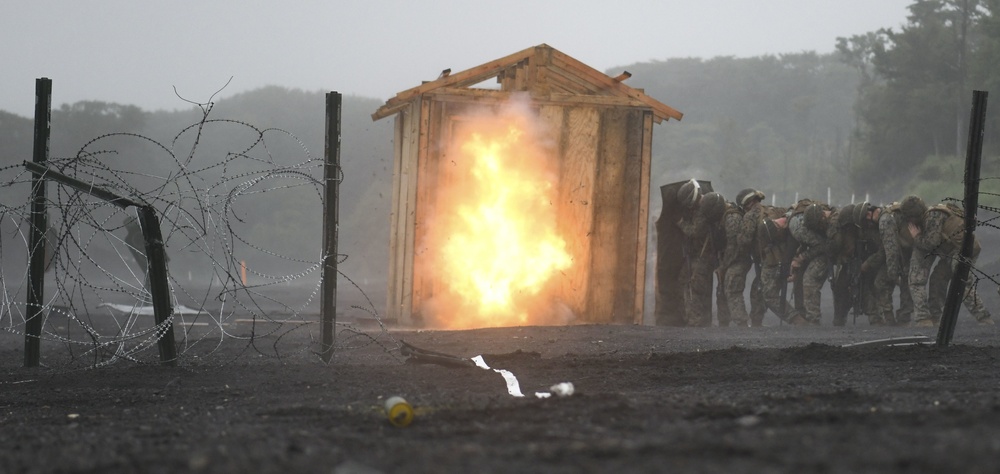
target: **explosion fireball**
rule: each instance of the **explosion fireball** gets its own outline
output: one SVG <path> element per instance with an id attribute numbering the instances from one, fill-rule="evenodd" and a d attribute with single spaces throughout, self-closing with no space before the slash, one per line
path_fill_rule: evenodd
<path id="1" fill-rule="evenodd" d="M 452 142 L 442 165 L 450 168 L 442 171 L 435 210 L 435 216 L 428 231 L 429 267 L 434 272 L 435 290 L 433 299 L 424 306 L 430 324 L 452 329 L 551 323 L 559 305 L 554 294 L 553 278 L 571 266 L 573 260 L 556 228 L 557 214 L 555 160 L 535 117 L 526 108 L 510 106 L 493 115 L 469 118 L 455 123 Z"/>

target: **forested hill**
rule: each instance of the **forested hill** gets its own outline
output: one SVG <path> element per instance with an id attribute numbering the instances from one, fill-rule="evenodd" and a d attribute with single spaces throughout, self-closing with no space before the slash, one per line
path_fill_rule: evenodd
<path id="1" fill-rule="evenodd" d="M 342 267 L 347 274 L 363 283 L 366 278 L 383 278 L 387 268 L 389 202 L 391 197 L 392 119 L 372 122 L 370 115 L 383 101 L 346 95 L 343 99 L 341 158 L 345 178 L 340 187 L 340 253 L 349 255 Z M 281 146 L 273 158 L 286 164 L 302 162 L 309 156 L 322 160 L 324 149 L 325 93 L 273 87 L 266 87 L 217 101 L 211 111 L 209 119 L 239 121 L 262 129 L 275 127 L 301 140 L 302 146 Z M 104 134 L 124 132 L 145 136 L 169 148 L 174 137 L 185 128 L 199 122 L 203 115 L 199 108 L 174 112 L 148 112 L 134 106 L 100 102 L 79 102 L 61 105 L 53 110 L 50 155 L 54 158 L 75 156 L 85 144 Z M 306 246 L 319 252 L 322 232 L 320 209 L 314 203 L 289 202 L 275 205 L 270 211 L 260 210 L 255 220 L 283 222 L 296 230 L 290 243 L 287 228 L 274 227 L 272 237 L 255 235 L 258 241 L 287 246 Z M 0 111 L 0 166 L 16 165 L 32 157 L 33 119 Z M 248 142 L 247 128 L 240 126 L 208 127 L 198 151 L 208 156 L 221 156 L 243 150 Z M 103 160 L 150 160 L 149 169 L 168 173 L 170 164 L 156 148 L 135 140 L 115 140 L 110 145 L 117 153 L 100 155 Z M 28 198 L 26 189 L 0 189 L 0 205 L 18 205 Z M 289 215 L 312 215 L 290 222 Z M 263 212 L 286 215 L 272 218 Z"/>
<path id="2" fill-rule="evenodd" d="M 822 55 L 808 52 L 748 58 L 683 58 L 624 65 L 604 71 L 614 77 L 626 69 L 633 75 L 626 83 L 685 113 L 682 121 L 668 121 L 654 127 L 651 218 L 659 216 L 658 186 L 693 177 L 712 181 L 716 189 L 731 199 L 741 189 L 754 186 L 788 206 L 796 196 L 826 199 L 829 188 L 833 205 L 868 196 L 875 202 L 891 202 L 912 191 L 930 201 L 961 194 L 964 135 L 971 89 L 1000 89 L 1000 0 L 966 2 L 915 0 L 906 26 L 838 39 L 836 53 Z M 341 189 L 339 251 L 349 256 L 342 266 L 353 278 L 377 281 L 385 276 L 392 175 L 392 118 L 373 122 L 370 115 L 384 102 L 380 99 L 346 96 L 343 101 L 341 158 L 345 176 Z M 202 119 L 198 107 L 178 112 L 149 112 L 132 105 L 81 102 L 57 107 L 52 114 L 51 156 L 70 157 L 93 138 L 111 132 L 130 132 L 168 145 L 178 132 Z M 218 100 L 210 118 L 236 120 L 262 128 L 278 128 L 298 138 L 313 157 L 323 157 L 325 93 L 267 87 Z M 320 246 L 320 212 L 291 201 L 268 210 L 281 225 L 259 230 L 258 240 L 281 245 Z M 0 111 L 0 165 L 13 166 L 31 157 L 32 120 Z M 1000 108 L 993 106 L 988 115 L 982 176 L 999 176 Z M 203 148 L 230 151 L 246 138 L 246 129 L 215 127 Z M 117 156 L 101 155 L 100 159 L 143 159 L 147 151 L 125 143 Z M 26 192 L 0 188 L 2 204 L 18 203 Z M 302 149 L 274 159 L 301 160 Z M 288 210 L 295 210 L 299 217 L 289 225 Z M 962 51 L 960 63 L 953 61 L 956 51 Z M 152 169 L 165 163 L 149 163 Z"/>
<path id="3" fill-rule="evenodd" d="M 750 186 L 785 195 L 790 200 L 795 191 L 825 189 L 828 184 L 846 189 L 846 147 L 853 122 L 851 112 L 857 84 L 856 73 L 833 57 L 806 53 L 756 58 L 681 59 L 625 66 L 634 76 L 627 82 L 686 114 L 682 121 L 665 122 L 654 128 L 652 187 L 695 176 L 711 181 L 728 196 Z M 360 278 L 378 279 L 386 271 L 392 170 L 392 118 L 373 122 L 370 116 L 384 101 L 347 95 L 343 99 L 341 160 L 345 171 L 340 209 L 340 251 L 349 256 L 343 268 Z M 51 154 L 55 157 L 73 156 L 85 143 L 102 134 L 116 132 L 138 133 L 168 145 L 181 129 L 199 121 L 201 109 L 176 112 L 146 112 L 134 106 L 96 102 L 82 102 L 53 109 Z M 325 94 L 272 86 L 218 100 L 211 112 L 211 118 L 237 120 L 263 128 L 278 128 L 298 137 L 313 156 L 323 156 Z M 32 120 L 0 112 L 0 155 L 5 163 L 17 163 L 31 156 Z M 211 142 L 201 145 L 231 152 L 245 137 L 245 130 L 234 128 L 211 128 Z M 321 235 L 318 221 L 304 225 L 301 234 Z M 143 156 L 124 149 L 118 156 Z M 301 208 L 301 203 L 287 203 L 286 208 Z M 658 216 L 658 204 L 654 202 L 651 210 Z M 20 199 L 5 194 L 4 199 Z"/>
<path id="4" fill-rule="evenodd" d="M 830 55 L 802 53 L 750 58 L 721 57 L 707 60 L 692 58 L 627 65 L 614 71 L 627 70 L 632 73 L 628 85 L 644 89 L 647 94 L 683 112 L 685 117 L 679 122 L 666 122 L 654 128 L 653 182 L 662 184 L 694 177 L 711 180 L 717 189 L 731 198 L 742 188 L 755 187 L 788 200 L 793 199 L 796 192 L 823 190 L 830 186 L 843 195 L 868 190 L 852 190 L 848 180 L 849 156 L 847 152 L 850 135 L 854 122 L 852 108 L 858 85 L 857 73 Z"/>
<path id="5" fill-rule="evenodd" d="M 852 108 L 858 83 L 857 73 L 831 55 L 801 54 L 750 58 L 681 59 L 628 65 L 607 72 L 616 76 L 623 68 L 633 74 L 628 84 L 685 113 L 683 121 L 668 121 L 654 127 L 652 186 L 654 190 L 664 184 L 692 177 L 711 180 L 717 189 L 731 198 L 743 187 L 756 187 L 789 202 L 796 192 L 824 190 L 829 186 L 849 200 L 847 150 L 853 122 Z M 387 270 L 388 220 L 391 196 L 392 118 L 373 122 L 370 114 L 384 102 L 378 99 L 345 96 L 343 101 L 341 158 L 345 173 L 341 202 L 340 251 L 350 256 L 344 264 L 346 270 L 376 278 Z M 81 102 L 54 109 L 51 156 L 73 156 L 81 146 L 100 134 L 124 131 L 146 135 L 167 145 L 181 129 L 199 121 L 202 113 L 196 108 L 179 112 L 146 112 L 134 106 L 96 102 Z M 278 128 L 297 136 L 314 156 L 323 156 L 325 93 L 268 87 L 218 100 L 211 113 L 211 118 L 239 120 L 263 128 Z M 0 149 L 5 163 L 17 163 L 31 156 L 32 120 L 3 113 L 0 117 Z M 245 130 L 220 128 L 211 130 L 212 142 L 223 148 L 228 139 L 217 134 L 232 133 L 233 143 L 244 139 Z M 303 228 L 303 232 L 320 236 L 318 222 Z M 655 200 L 651 205 L 654 219 L 659 213 L 659 207 Z M 287 203 L 293 209 L 300 203 Z"/>

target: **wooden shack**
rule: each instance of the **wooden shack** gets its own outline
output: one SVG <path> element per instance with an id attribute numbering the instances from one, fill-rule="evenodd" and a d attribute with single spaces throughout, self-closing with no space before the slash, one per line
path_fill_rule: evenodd
<path id="1" fill-rule="evenodd" d="M 550 131 L 558 161 L 558 229 L 567 238 L 575 265 L 563 275 L 558 297 L 582 322 L 642 324 L 643 319 L 647 250 L 647 232 L 652 134 L 653 125 L 672 118 L 680 121 L 682 113 L 623 83 L 630 75 L 626 72 L 613 78 L 547 45 L 541 44 L 460 72 L 443 71 L 437 79 L 398 93 L 372 114 L 373 121 L 395 115 L 393 194 L 390 232 L 387 316 L 408 324 L 420 313 L 421 305 L 431 297 L 436 285 L 415 279 L 415 266 L 421 265 L 418 246 L 427 225 L 427 206 L 433 199 L 434 187 L 421 184 L 436 182 L 439 162 L 455 121 L 479 109 L 498 107 L 516 97 L 525 98 Z"/>

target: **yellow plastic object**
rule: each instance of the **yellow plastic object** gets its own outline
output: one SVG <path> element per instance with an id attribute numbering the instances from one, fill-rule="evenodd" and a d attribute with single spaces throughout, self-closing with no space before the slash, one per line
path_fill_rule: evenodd
<path id="1" fill-rule="evenodd" d="M 414 413 L 412 406 L 404 399 L 398 396 L 392 396 L 385 401 L 385 412 L 388 419 L 392 425 L 399 427 L 406 427 L 413 421 Z"/>

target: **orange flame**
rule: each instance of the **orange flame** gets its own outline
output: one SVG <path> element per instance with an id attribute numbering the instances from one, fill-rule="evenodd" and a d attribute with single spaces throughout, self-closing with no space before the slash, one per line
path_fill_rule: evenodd
<path id="1" fill-rule="evenodd" d="M 453 143 L 441 166 L 450 167 L 442 172 L 444 184 L 438 191 L 436 217 L 430 225 L 428 248 L 433 250 L 430 265 L 436 272 L 434 301 L 428 303 L 433 323 L 450 328 L 463 328 L 539 324 L 551 316 L 553 298 L 547 284 L 555 274 L 570 267 L 572 260 L 566 249 L 566 243 L 556 232 L 556 190 L 551 151 L 544 147 L 531 114 L 508 109 L 503 113 L 456 123 Z"/>

